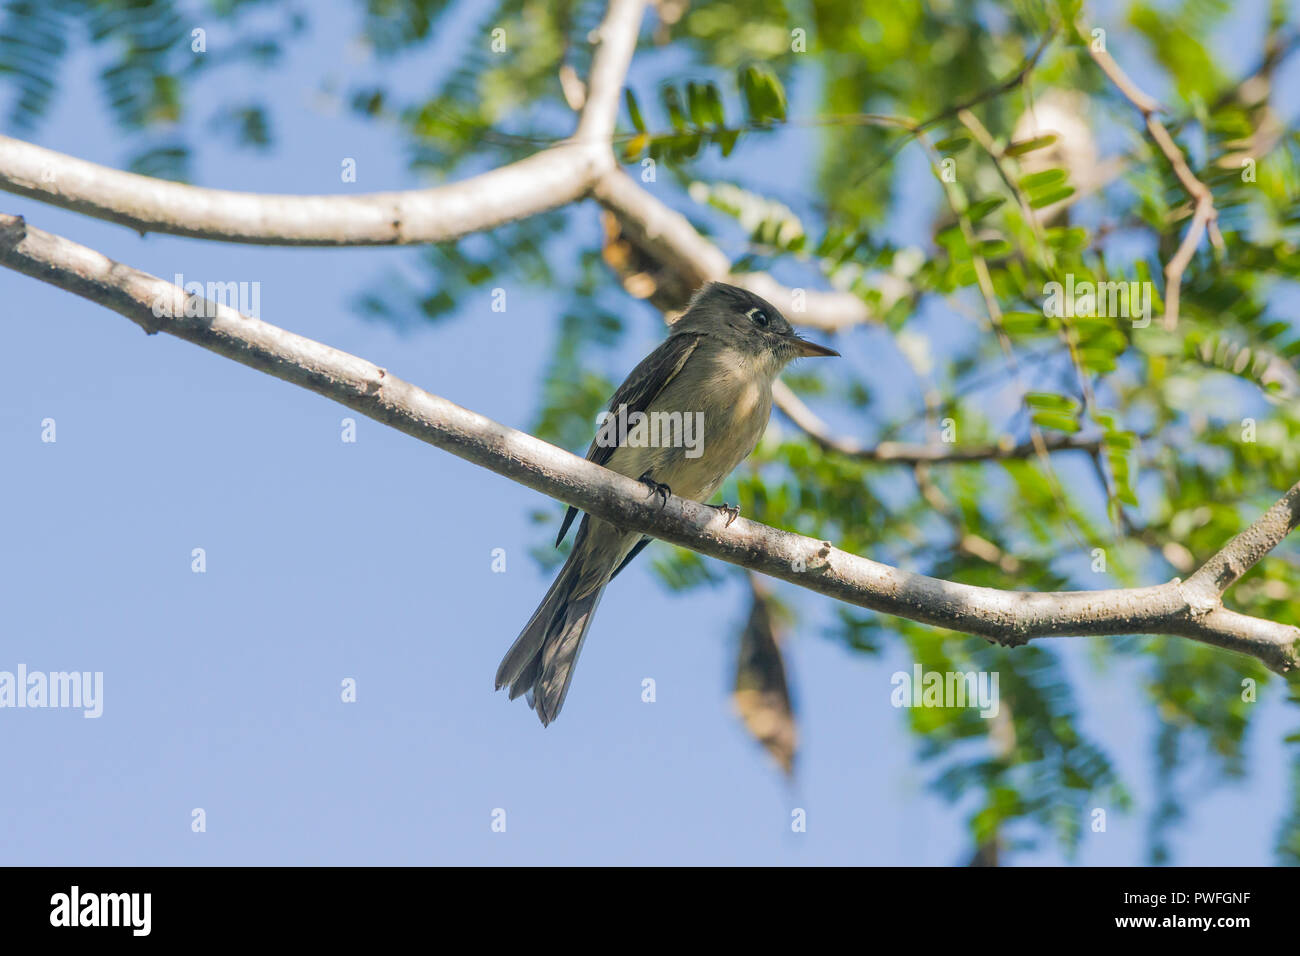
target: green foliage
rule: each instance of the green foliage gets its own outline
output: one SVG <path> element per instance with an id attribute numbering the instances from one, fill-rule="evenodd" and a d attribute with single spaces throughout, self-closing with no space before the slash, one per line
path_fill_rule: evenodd
<path id="1" fill-rule="evenodd" d="M 102 100 L 116 126 L 124 133 L 136 134 L 135 151 L 125 163 L 134 173 L 179 180 L 188 179 L 190 146 L 171 130 L 188 115 L 185 87 L 207 72 L 235 66 L 265 68 L 276 63 L 285 40 L 298 36 L 306 23 L 297 11 L 274 0 L 211 0 L 202 6 L 205 17 L 196 19 L 190 6 L 170 0 L 7 0 L 0 23 L 0 88 L 6 85 L 14 92 L 4 123 L 21 135 L 35 130 L 54 104 L 58 75 L 73 44 L 87 41 L 103 64 L 98 76 Z M 261 104 L 220 105 L 208 119 L 217 126 L 234 126 L 238 143 L 264 148 L 270 141 L 269 121 Z M 221 50 L 193 50 L 195 24 L 221 25 L 236 32 Z M 252 7 L 280 7 L 281 24 L 264 30 L 241 29 L 241 19 Z"/>
<path id="2" fill-rule="evenodd" d="M 767 129 L 786 120 L 786 99 L 781 82 L 772 72 L 758 65 L 750 65 L 739 71 L 738 86 L 744 102 L 745 121 L 736 127 L 727 125 L 722 93 L 714 82 L 687 81 L 683 90 L 672 84 L 663 85 L 659 92 L 662 109 L 669 130 L 656 133 L 647 129 L 639 102 L 630 87 L 625 90 L 626 112 L 635 132 L 623 142 L 623 160 L 630 163 L 648 155 L 657 161 L 681 163 L 697 158 L 705 147 L 716 143 L 723 158 L 729 156 L 743 133 Z"/>
<path id="3" fill-rule="evenodd" d="M 762 247 L 767 251 L 798 253 L 805 249 L 807 237 L 797 216 L 784 204 L 770 200 L 730 183 L 706 183 L 695 181 L 689 187 L 689 196 L 698 203 L 705 203 L 733 217 L 748 231 L 751 244 Z"/>

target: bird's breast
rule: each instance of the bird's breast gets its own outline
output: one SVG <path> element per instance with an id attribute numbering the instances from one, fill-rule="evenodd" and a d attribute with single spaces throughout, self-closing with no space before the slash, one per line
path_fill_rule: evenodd
<path id="1" fill-rule="evenodd" d="M 707 343 L 701 346 L 647 408 L 646 430 L 628 436 L 611 455 L 606 467 L 633 478 L 648 474 L 680 496 L 702 501 L 710 498 L 726 478 L 754 449 L 768 424 L 772 402 L 771 387 L 775 371 L 741 352 Z"/>
<path id="2" fill-rule="evenodd" d="M 766 428 L 772 404 L 771 379 L 764 369 L 754 367 L 745 356 L 723 349 L 699 355 L 700 362 L 690 362 L 664 393 L 665 407 L 682 410 L 692 418 L 697 433 L 695 447 L 676 449 L 660 456 L 655 478 L 670 485 L 675 493 L 696 500 L 707 500 L 726 478 L 754 449 Z"/>

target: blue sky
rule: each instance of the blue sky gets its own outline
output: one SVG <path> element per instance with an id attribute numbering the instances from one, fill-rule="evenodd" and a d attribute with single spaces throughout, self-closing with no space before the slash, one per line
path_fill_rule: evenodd
<path id="1" fill-rule="evenodd" d="M 0 510 L 0 669 L 103 671 L 104 716 L 90 721 L 74 710 L 0 710 L 0 862 L 16 864 L 855 864 L 952 864 L 968 855 L 963 806 L 951 807 L 927 791 L 931 770 L 917 763 L 902 713 L 889 706 L 890 674 L 912 663 L 897 651 L 870 660 L 822 638 L 828 602 L 784 591 L 809 612 L 788 649 L 800 706 L 800 776 L 792 786 L 779 776 L 729 711 L 732 640 L 746 612 L 739 587 L 669 596 L 642 560 L 606 592 L 561 720 L 544 732 L 530 711 L 491 690 L 496 665 L 550 582 L 527 553 L 544 536 L 528 513 L 551 505 L 531 491 L 362 418 L 355 445 L 339 440 L 344 407 L 166 336 L 147 337 L 119 315 L 17 274 L 0 270 L 6 359 L 0 390 L 1 484 L 8 507 Z M 416 258 L 416 250 L 284 250 L 148 236 L 4 194 L 0 208 L 155 275 L 260 282 L 263 319 L 370 359 L 428 390 L 518 428 L 531 423 L 561 299 L 531 289 L 504 267 L 509 310 L 493 314 L 486 295 L 469 298 L 450 321 L 404 333 L 360 319 L 348 303 L 377 276 Z M 264 192 L 334 192 L 418 187 L 393 131 L 313 106 L 321 75 L 346 72 L 354 20 L 319 16 L 274 77 L 223 78 L 194 99 L 264 91 L 274 105 L 276 148 L 260 157 L 213 142 L 198 150 L 197 183 Z M 1244 780 L 1208 789 L 1173 835 L 1174 863 L 1267 864 L 1287 792 L 1282 737 L 1293 723 L 1272 686 L 1258 706 Z M 1130 662 L 1098 674 L 1084 641 L 1061 641 L 1088 732 L 1104 743 L 1137 798 L 1137 812 L 1083 838 L 1078 863 L 1142 863 L 1144 814 L 1150 810 L 1153 720 Z M 92 59 L 83 48 L 69 62 L 55 108 L 32 138 L 40 145 L 117 166 L 127 151 L 100 108 Z M 790 131 L 745 145 L 737 169 L 779 168 L 808 179 L 814 142 Z M 602 372 L 617 379 L 658 339 L 657 314 L 628 300 L 629 340 Z M 585 204 L 550 255 L 574 257 L 599 241 L 597 211 Z M 1054 846 L 1016 856 L 1019 862 L 1063 863 Z M 339 184 L 342 156 L 358 159 L 358 184 Z M 206 549 L 207 573 L 191 573 L 191 549 Z M 807 833 L 790 832 L 794 807 L 808 811 Z M 342 679 L 357 680 L 357 703 L 340 702 Z M 44 418 L 57 420 L 57 443 L 40 442 Z M 656 679 L 657 702 L 641 702 L 642 678 Z M 492 573 L 492 549 L 506 549 L 507 572 Z M 493 809 L 507 810 L 506 833 L 491 832 Z M 192 809 L 206 811 L 207 832 L 191 832 Z"/>

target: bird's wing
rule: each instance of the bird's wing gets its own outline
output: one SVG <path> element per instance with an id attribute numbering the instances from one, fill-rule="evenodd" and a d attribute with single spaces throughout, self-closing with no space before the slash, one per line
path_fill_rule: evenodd
<path id="1" fill-rule="evenodd" d="M 634 412 L 646 412 L 653 401 L 680 371 L 699 343 L 700 335 L 683 333 L 670 336 L 632 371 L 611 399 L 609 410 L 611 414 L 616 413 L 621 405 L 625 405 L 628 415 Z M 617 447 L 617 432 L 614 442 L 604 442 L 594 439 L 585 457 L 598 464 L 605 465 Z M 571 506 L 566 513 L 556 540 L 557 548 L 563 540 L 579 509 Z"/>
<path id="2" fill-rule="evenodd" d="M 651 542 L 652 538 L 648 536 L 643 536 L 622 561 L 610 576 L 609 580 L 611 581 Z"/>

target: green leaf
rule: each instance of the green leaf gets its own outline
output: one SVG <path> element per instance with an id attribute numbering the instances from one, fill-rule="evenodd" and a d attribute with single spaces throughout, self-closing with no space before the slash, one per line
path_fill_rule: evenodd
<path id="1" fill-rule="evenodd" d="M 627 161 L 639 159 L 651 140 L 647 133 L 642 132 L 628 140 L 624 148 L 624 156 Z"/>
<path id="2" fill-rule="evenodd" d="M 1115 353 L 1107 349 L 1085 348 L 1079 348 L 1080 361 L 1089 370 L 1101 374 L 1112 372 L 1116 369 Z"/>
<path id="3" fill-rule="evenodd" d="M 1057 138 L 1056 134 L 1048 134 L 1027 140 L 1011 143 L 1005 151 L 1005 155 L 1015 157 L 1049 146 L 1056 142 Z"/>
<path id="4" fill-rule="evenodd" d="M 1019 182 L 1020 187 L 1027 192 L 1037 191 L 1046 186 L 1054 186 L 1065 182 L 1067 175 L 1065 169 L 1054 168 L 1034 173 L 1021 178 Z"/>
<path id="5" fill-rule="evenodd" d="M 1079 409 L 1079 404 L 1077 400 L 1070 397 L 1053 393 L 1039 392 L 1027 392 L 1025 398 L 1026 403 L 1032 408 L 1073 413 Z"/>
<path id="6" fill-rule="evenodd" d="M 971 140 L 969 136 L 959 134 L 939 141 L 934 144 L 936 150 L 943 153 L 957 153 L 967 148 L 971 144 Z"/>
<path id="7" fill-rule="evenodd" d="M 714 125 L 720 129 L 725 127 L 725 112 L 720 92 L 716 84 L 710 82 L 704 85 L 704 93 L 706 104 L 706 113 Z"/>
<path id="8" fill-rule="evenodd" d="M 1068 415 L 1044 411 L 1034 413 L 1032 417 L 1035 424 L 1043 428 L 1069 433 L 1077 433 L 1080 429 L 1080 425 L 1074 418 Z"/>
<path id="9" fill-rule="evenodd" d="M 1040 331 L 1047 331 L 1050 327 L 1049 318 L 1040 312 L 1014 311 L 1003 314 L 1003 327 L 1008 334 L 1015 335 L 1027 334 Z"/>
<path id="10" fill-rule="evenodd" d="M 977 222 L 1005 204 L 1007 198 L 999 196 L 983 198 L 972 204 L 967 211 L 967 215 L 972 223 Z"/>
<path id="11" fill-rule="evenodd" d="M 1029 203 L 1032 209 L 1040 209 L 1065 199 L 1074 194 L 1075 190 L 1074 187 L 1066 186 L 1048 192 L 1031 197 Z"/>
<path id="12" fill-rule="evenodd" d="M 661 99 L 668 114 L 671 125 L 675 130 L 684 131 L 688 128 L 686 116 L 683 110 L 680 94 L 675 86 L 666 85 L 661 88 Z"/>
<path id="13" fill-rule="evenodd" d="M 765 82 L 768 90 L 769 104 L 772 116 L 780 121 L 784 122 L 787 118 L 786 99 L 783 88 L 775 74 L 768 72 L 765 76 Z"/>
<path id="14" fill-rule="evenodd" d="M 784 121 L 786 117 L 786 102 L 784 92 L 778 79 L 767 68 L 756 65 L 749 65 L 741 71 L 740 84 L 750 122 L 759 125 L 765 124 L 770 120 Z"/>
<path id="15" fill-rule="evenodd" d="M 645 133 L 646 129 L 641 111 L 636 98 L 631 88 L 625 88 L 625 100 L 632 124 L 636 131 L 640 133 Z"/>
<path id="16" fill-rule="evenodd" d="M 704 85 L 694 81 L 689 81 L 686 88 L 688 109 L 691 120 L 696 127 L 702 128 L 709 127 L 711 120 L 711 116 Z"/>
<path id="17" fill-rule="evenodd" d="M 1053 227 L 1046 230 L 1045 238 L 1049 245 L 1061 252 L 1076 252 L 1088 247 L 1089 239 L 1089 233 L 1085 227 Z"/>

